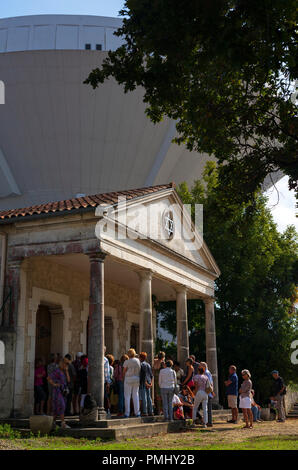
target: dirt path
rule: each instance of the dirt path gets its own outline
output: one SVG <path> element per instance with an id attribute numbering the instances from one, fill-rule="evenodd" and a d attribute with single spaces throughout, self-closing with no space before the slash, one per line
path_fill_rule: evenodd
<path id="1" fill-rule="evenodd" d="M 145 449 L 176 449 L 188 447 L 199 449 L 211 445 L 229 444 L 244 441 L 249 438 L 266 437 L 275 437 L 283 435 L 295 436 L 298 441 L 298 419 L 288 419 L 285 423 L 269 422 L 265 422 L 254 425 L 253 429 L 243 429 L 243 422 L 236 425 L 224 423 L 218 424 L 214 424 L 213 428 L 203 429 L 197 426 L 194 428 L 185 432 L 165 434 L 152 437 L 149 439 L 133 439 L 133 443 L 139 448 Z M 75 446 L 78 441 L 73 438 L 44 437 L 46 438 L 38 438 L 34 439 L 34 447 L 44 447 L 52 439 L 58 440 L 63 439 L 65 446 Z M 13 440 L 7 439 L 0 439 L 0 450 L 24 449 L 22 442 L 25 444 L 26 439 L 17 439 Z M 80 445 L 91 443 L 90 441 L 83 439 L 79 440 Z M 96 447 L 100 449 L 100 444 L 96 442 Z"/>

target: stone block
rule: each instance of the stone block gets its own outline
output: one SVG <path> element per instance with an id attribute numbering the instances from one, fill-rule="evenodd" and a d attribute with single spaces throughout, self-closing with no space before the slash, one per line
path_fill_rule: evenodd
<path id="1" fill-rule="evenodd" d="M 35 433 L 41 432 L 39 433 L 41 434 L 49 434 L 52 429 L 53 423 L 53 417 L 51 416 L 35 415 L 29 417 L 30 430 Z"/>

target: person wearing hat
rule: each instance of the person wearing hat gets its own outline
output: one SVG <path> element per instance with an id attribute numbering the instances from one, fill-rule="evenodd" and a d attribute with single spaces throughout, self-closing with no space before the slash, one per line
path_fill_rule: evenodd
<path id="1" fill-rule="evenodd" d="M 277 370 L 273 370 L 271 373 L 273 377 L 274 381 L 273 386 L 272 395 L 269 399 L 276 401 L 276 406 L 278 414 L 278 422 L 285 422 L 286 417 L 285 413 L 284 400 L 284 396 L 286 393 L 286 387 L 284 381 Z"/>
<path id="2" fill-rule="evenodd" d="M 244 369 L 241 373 L 243 380 L 241 387 L 239 391 L 240 395 L 240 401 L 239 406 L 242 410 L 244 419 L 246 424 L 244 428 L 248 428 L 253 429 L 253 416 L 251 408 L 251 392 L 252 388 L 251 375 L 248 369 Z"/>

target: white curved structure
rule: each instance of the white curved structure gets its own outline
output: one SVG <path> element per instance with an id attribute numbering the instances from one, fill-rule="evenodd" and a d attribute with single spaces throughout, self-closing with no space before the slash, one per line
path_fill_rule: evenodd
<path id="1" fill-rule="evenodd" d="M 0 19 L 0 79 L 5 85 L 5 104 L 0 106 L 0 210 L 73 197 L 78 194 L 88 194 L 146 186 L 172 181 L 178 183 L 185 180 L 189 182 L 200 176 L 203 163 L 199 155 L 171 142 L 175 132 L 175 124 L 168 119 L 154 126 L 145 115 L 142 88 L 126 95 L 114 80 L 110 80 L 95 91 L 82 82 L 93 68 L 99 65 L 106 56 L 106 50 L 117 48 L 122 40 L 112 34 L 121 24 L 121 19 L 89 16 L 41 15 L 4 19 Z"/>
<path id="2" fill-rule="evenodd" d="M 192 182 L 200 176 L 205 162 L 212 157 L 188 151 L 185 147 L 170 143 L 175 135 L 175 123 L 167 119 L 157 125 L 153 125 L 144 113 L 143 92 L 141 88 L 125 95 L 122 88 L 112 78 L 95 90 L 83 83 L 90 71 L 101 64 L 109 49 L 116 49 L 123 41 L 112 33 L 121 25 L 121 19 L 104 17 L 64 15 L 38 15 L 4 19 L 0 19 L 0 210 L 23 207 L 45 202 L 71 198 L 79 194 L 91 194 L 168 183 Z"/>

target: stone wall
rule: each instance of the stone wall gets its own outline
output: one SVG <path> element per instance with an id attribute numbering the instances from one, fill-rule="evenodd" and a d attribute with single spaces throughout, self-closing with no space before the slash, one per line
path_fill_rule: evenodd
<path id="1" fill-rule="evenodd" d="M 16 360 L 14 414 L 21 416 L 29 416 L 32 412 L 33 396 L 36 320 L 36 313 L 40 303 L 61 308 L 63 313 L 63 329 L 64 345 L 63 350 L 52 352 L 70 353 L 74 356 L 79 351 L 86 352 L 83 343 L 86 339 L 86 328 L 88 316 L 89 296 L 89 275 L 53 261 L 49 258 L 28 258 L 22 263 L 21 272 L 21 290 L 17 331 Z M 106 316 L 112 316 L 114 332 L 113 336 L 116 353 L 120 355 L 127 351 L 128 335 L 127 321 L 128 315 L 138 318 L 139 314 L 139 303 L 138 290 L 131 290 L 107 280 L 105 284 L 105 298 Z"/>
<path id="2" fill-rule="evenodd" d="M 4 418 L 9 416 L 13 407 L 14 386 L 14 382 L 13 378 L 15 363 L 15 342 L 16 336 L 14 332 L 8 331 L 3 330 L 5 329 L 0 329 L 0 341 L 4 343 L 5 351 L 5 359 L 4 364 L 0 363 L 0 418 Z"/>
<path id="3" fill-rule="evenodd" d="M 293 404 L 298 402 L 298 385 L 293 386 L 289 385 L 288 387 L 287 385 L 287 392 L 285 396 L 285 403 L 286 413 L 288 413 L 291 409 L 293 405 Z"/>

